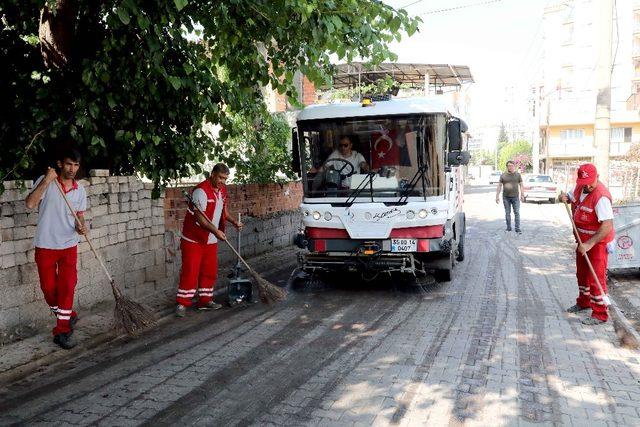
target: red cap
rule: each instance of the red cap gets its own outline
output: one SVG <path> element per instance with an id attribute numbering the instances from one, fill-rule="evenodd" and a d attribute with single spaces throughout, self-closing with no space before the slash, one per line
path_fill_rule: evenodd
<path id="1" fill-rule="evenodd" d="M 598 176 L 596 167 L 592 163 L 587 163 L 580 166 L 577 172 L 577 179 L 576 183 L 581 186 L 584 185 L 588 185 L 594 183 Z"/>

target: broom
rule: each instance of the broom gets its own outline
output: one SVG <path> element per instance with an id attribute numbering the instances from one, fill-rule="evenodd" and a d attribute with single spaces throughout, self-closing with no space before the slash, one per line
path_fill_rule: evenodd
<path id="1" fill-rule="evenodd" d="M 636 335 L 631 330 L 632 326 L 626 326 L 626 321 L 623 315 L 615 305 L 612 305 L 609 297 L 604 291 L 599 279 L 587 254 L 584 254 L 586 262 L 600 292 L 603 297 L 603 301 L 613 321 L 614 329 L 622 345 L 628 348 L 637 349 L 640 347 L 640 343 Z M 567 203 L 563 201 L 566 210 L 571 222 L 574 232 L 579 244 L 582 244 L 572 213 Z"/>
<path id="2" fill-rule="evenodd" d="M 89 246 L 94 255 L 99 262 L 110 283 L 115 301 L 114 314 L 114 326 L 116 330 L 125 332 L 131 336 L 136 336 L 144 329 L 149 327 L 155 325 L 156 321 L 154 314 L 142 305 L 131 300 L 124 295 L 121 290 L 117 287 L 113 278 L 108 271 L 103 261 L 96 251 L 87 233 L 84 235 Z M 70 204 L 59 182 L 55 179 L 55 184 L 58 189 L 75 220 L 79 224 L 81 224 L 74 210 Z"/>
<path id="3" fill-rule="evenodd" d="M 233 246 L 226 240 L 224 240 L 225 242 L 247 269 L 257 285 L 260 298 L 262 302 L 269 305 L 286 299 L 288 293 L 284 289 L 279 287 L 265 279 L 252 269 Z M 207 221 L 210 225 L 214 225 L 212 223 L 195 203 L 191 196 L 188 192 L 183 191 L 183 194 L 189 202 Z"/>

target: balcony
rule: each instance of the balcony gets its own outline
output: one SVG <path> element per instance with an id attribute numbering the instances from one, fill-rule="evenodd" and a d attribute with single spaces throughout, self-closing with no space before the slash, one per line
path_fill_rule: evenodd
<path id="1" fill-rule="evenodd" d="M 586 137 L 579 140 L 564 140 L 558 137 L 550 138 L 549 145 L 548 157 L 565 158 L 579 158 L 592 157 L 594 154 L 593 141 L 593 137 Z"/>
<path id="2" fill-rule="evenodd" d="M 544 105 L 541 113 L 541 117 L 548 117 L 550 126 L 557 125 L 580 125 L 593 123 L 595 118 L 595 96 L 586 98 L 574 99 L 552 100 L 549 104 L 548 116 Z M 546 125 L 546 120 L 543 124 Z"/>

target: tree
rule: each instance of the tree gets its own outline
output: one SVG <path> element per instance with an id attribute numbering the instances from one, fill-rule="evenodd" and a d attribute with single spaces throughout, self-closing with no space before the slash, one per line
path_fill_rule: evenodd
<path id="1" fill-rule="evenodd" d="M 532 165 L 531 161 L 532 149 L 532 145 L 527 141 L 515 141 L 515 142 L 507 144 L 501 149 L 498 155 L 499 161 L 498 167 L 503 170 L 506 168 L 506 162 L 510 160 L 516 162 L 519 170 L 523 172 L 531 170 Z"/>
<path id="2" fill-rule="evenodd" d="M 296 177 L 291 168 L 291 158 L 289 152 L 289 148 L 291 140 L 291 130 L 285 118 L 279 114 L 273 115 L 266 113 L 258 124 L 241 115 L 236 115 L 231 118 L 234 136 L 223 142 L 215 141 L 215 151 L 218 155 L 219 159 L 235 169 L 234 181 L 240 183 L 262 183 L 290 181 Z"/>
<path id="3" fill-rule="evenodd" d="M 498 152 L 507 144 L 509 143 L 509 139 L 506 130 L 505 126 L 502 122 L 501 124 L 499 134 L 498 136 L 497 147 Z"/>
<path id="4" fill-rule="evenodd" d="M 0 50 L 4 63 L 0 71 L 0 91 L 3 95 L 0 129 L 0 180 L 26 177 L 47 165 L 46 153 L 72 139 L 85 153 L 85 166 L 110 168 L 115 173 L 127 174 L 138 172 L 152 179 L 157 186 L 172 179 L 200 172 L 200 165 L 213 156 L 211 140 L 202 129 L 205 122 L 221 126 L 220 141 L 233 136 L 235 115 L 242 115 L 255 122 L 265 115 L 260 88 L 269 85 L 296 103 L 295 72 L 300 71 L 316 84 L 326 82 L 331 71 L 331 55 L 343 61 L 361 58 L 375 63 L 395 58 L 386 45 L 405 33 L 410 35 L 417 30 L 419 21 L 376 0 L 279 0 L 267 2 L 259 0 L 108 0 L 104 1 L 34 0 L 10 0 L 0 6 L 3 28 L 0 32 Z M 38 21 L 42 11 L 42 26 Z"/>
<path id="5" fill-rule="evenodd" d="M 640 143 L 636 143 L 632 144 L 626 156 L 624 157 L 629 161 L 636 162 L 640 162 Z"/>
<path id="6" fill-rule="evenodd" d="M 470 163 L 475 166 L 484 165 L 494 165 L 494 155 L 492 152 L 485 150 L 472 151 L 471 161 Z"/>

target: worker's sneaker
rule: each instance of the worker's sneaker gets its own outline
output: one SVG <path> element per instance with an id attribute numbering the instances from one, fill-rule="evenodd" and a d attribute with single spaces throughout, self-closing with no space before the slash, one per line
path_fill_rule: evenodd
<path id="1" fill-rule="evenodd" d="M 598 325 L 606 323 L 606 321 L 592 317 L 588 317 L 588 318 L 583 319 L 581 323 L 585 325 Z"/>
<path id="2" fill-rule="evenodd" d="M 69 333 L 61 333 L 63 334 L 58 334 L 54 336 L 53 342 L 59 346 L 64 349 L 70 349 L 76 346 L 76 342 L 75 341 Z"/>
<path id="3" fill-rule="evenodd" d="M 181 318 L 185 317 L 186 315 L 186 308 L 184 305 L 178 304 L 176 307 L 175 312 L 175 316 Z"/>
<path id="4" fill-rule="evenodd" d="M 569 313 L 576 313 L 582 311 L 587 310 L 591 307 L 582 307 L 576 304 L 573 306 L 572 306 L 565 310 Z"/>
<path id="5" fill-rule="evenodd" d="M 201 311 L 205 311 L 216 310 L 222 308 L 222 305 L 218 304 L 213 301 L 209 301 L 209 302 L 198 306 L 197 309 Z"/>
<path id="6" fill-rule="evenodd" d="M 515 232 L 517 233 L 515 234 L 522 235 L 522 230 L 516 230 Z"/>

